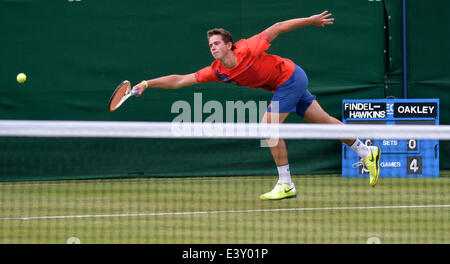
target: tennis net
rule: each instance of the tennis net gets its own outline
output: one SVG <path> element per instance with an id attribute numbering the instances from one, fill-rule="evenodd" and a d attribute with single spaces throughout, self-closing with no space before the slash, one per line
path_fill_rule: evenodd
<path id="1" fill-rule="evenodd" d="M 209 123 L 116 122 L 3 120 L 0 124 L 0 157 L 1 171 L 0 194 L 0 243 L 186 243 L 190 244 L 217 243 L 427 243 L 448 243 L 450 235 L 450 176 L 447 163 L 450 152 L 450 126 L 410 125 L 360 125 Z M 259 195 L 271 191 L 278 179 L 278 172 L 266 138 L 285 139 L 288 151 L 291 177 L 296 189 L 296 198 L 273 201 L 262 201 Z M 367 168 L 357 165 L 360 159 L 351 149 L 336 139 L 358 138 L 365 143 L 382 148 L 380 181 L 374 189 L 369 185 Z"/>

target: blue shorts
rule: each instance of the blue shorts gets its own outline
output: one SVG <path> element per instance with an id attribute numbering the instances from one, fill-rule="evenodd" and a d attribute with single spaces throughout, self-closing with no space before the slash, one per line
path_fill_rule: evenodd
<path id="1" fill-rule="evenodd" d="M 295 70 L 291 77 L 277 88 L 271 100 L 271 102 L 267 110 L 268 112 L 272 112 L 272 105 L 278 103 L 278 110 L 273 112 L 284 113 L 296 112 L 299 116 L 303 117 L 305 112 L 312 102 L 317 97 L 311 94 L 307 88 L 308 86 L 308 79 L 306 74 L 301 67 L 295 64 Z"/>

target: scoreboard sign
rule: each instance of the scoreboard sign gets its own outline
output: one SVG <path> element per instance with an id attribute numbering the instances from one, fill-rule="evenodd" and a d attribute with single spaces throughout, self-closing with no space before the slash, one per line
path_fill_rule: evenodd
<path id="1" fill-rule="evenodd" d="M 365 100 L 343 100 L 342 110 L 343 112 L 343 123 L 348 124 L 375 124 L 398 125 L 439 125 L 439 99 L 369 99 Z M 366 145 L 374 145 L 381 148 L 380 172 L 380 177 L 439 177 L 439 140 L 421 140 L 412 138 L 406 140 L 361 138 Z M 369 173 L 365 167 L 357 167 L 351 166 L 359 161 L 359 156 L 347 145 L 343 144 L 342 151 L 342 177 L 368 177 Z"/>

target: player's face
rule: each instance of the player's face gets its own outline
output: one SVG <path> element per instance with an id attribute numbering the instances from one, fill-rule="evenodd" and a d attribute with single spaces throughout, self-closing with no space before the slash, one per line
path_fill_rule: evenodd
<path id="1" fill-rule="evenodd" d="M 209 43 L 210 51 L 212 55 L 214 58 L 219 60 L 224 57 L 227 53 L 231 51 L 231 49 L 232 43 L 225 44 L 223 40 L 221 35 L 214 35 L 209 38 Z"/>

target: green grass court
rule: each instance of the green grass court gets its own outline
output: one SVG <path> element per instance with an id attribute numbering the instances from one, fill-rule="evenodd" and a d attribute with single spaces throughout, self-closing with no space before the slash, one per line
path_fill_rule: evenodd
<path id="1" fill-rule="evenodd" d="M 371 189 L 367 179 L 342 178 L 338 175 L 293 176 L 298 194 L 296 198 L 277 201 L 260 201 L 259 195 L 270 190 L 275 182 L 277 177 L 255 177 L 166 178 L 21 182 L 0 182 L 0 243 L 50 243 L 63 244 L 71 237 L 77 237 L 82 244 L 96 243 L 218 243 L 222 244 L 235 243 L 366 243 L 369 238 L 376 237 L 383 243 L 450 243 L 450 173 L 438 178 L 381 178 L 378 186 Z"/>

